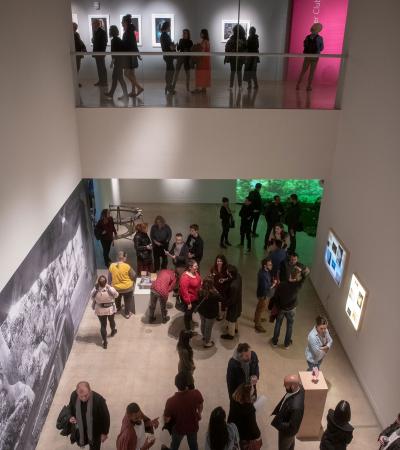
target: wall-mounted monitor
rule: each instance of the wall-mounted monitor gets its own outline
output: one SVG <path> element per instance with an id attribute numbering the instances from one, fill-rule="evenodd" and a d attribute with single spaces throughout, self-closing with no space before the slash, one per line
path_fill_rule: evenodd
<path id="1" fill-rule="evenodd" d="M 349 291 L 346 303 L 346 313 L 354 327 L 357 331 L 359 328 L 361 319 L 366 299 L 367 291 L 362 285 L 357 276 L 353 274 L 352 277 Z"/>
<path id="2" fill-rule="evenodd" d="M 348 252 L 332 230 L 330 230 L 328 236 L 325 252 L 325 264 L 334 280 L 337 285 L 340 286 L 342 282 L 348 257 Z"/>

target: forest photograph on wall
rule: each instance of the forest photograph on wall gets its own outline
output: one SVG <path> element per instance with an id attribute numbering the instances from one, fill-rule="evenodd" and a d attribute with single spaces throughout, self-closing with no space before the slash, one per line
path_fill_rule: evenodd
<path id="1" fill-rule="evenodd" d="M 0 449 L 5 450 L 35 450 L 38 439 L 60 379 L 88 300 L 95 276 L 95 266 L 91 222 L 88 214 L 87 195 L 85 184 L 81 182 L 52 221 L 4 288 L 0 294 Z"/>

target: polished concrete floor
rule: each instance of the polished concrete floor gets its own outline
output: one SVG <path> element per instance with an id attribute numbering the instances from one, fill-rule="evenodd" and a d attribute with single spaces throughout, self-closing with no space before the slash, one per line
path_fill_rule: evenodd
<path id="1" fill-rule="evenodd" d="M 177 335 L 183 327 L 182 314 L 173 309 L 171 313 L 171 321 L 165 325 L 158 323 L 151 325 L 145 323 L 139 315 L 127 320 L 120 315 L 116 317 L 118 334 L 110 340 L 108 350 L 101 348 L 98 320 L 88 305 L 63 374 L 37 448 L 41 450 L 58 450 L 70 448 L 69 440 L 59 435 L 55 427 L 56 417 L 78 381 L 88 379 L 93 389 L 102 394 L 107 400 L 111 415 L 111 427 L 109 438 L 102 448 L 109 450 L 114 449 L 125 407 L 129 402 L 138 402 L 146 414 L 153 418 L 162 416 L 165 400 L 175 392 L 174 377 L 177 371 L 178 358 L 175 350 Z M 262 449 L 277 450 L 277 431 L 270 426 L 272 409 L 284 393 L 282 382 L 284 375 L 306 369 L 304 352 L 307 335 L 317 314 L 323 312 L 323 308 L 310 282 L 306 282 L 301 292 L 294 327 L 294 344 L 288 351 L 280 347 L 272 348 L 269 343 L 272 333 L 272 325 L 267 323 L 267 334 L 255 334 L 251 320 L 256 302 L 256 272 L 263 254 L 263 234 L 266 222 L 261 217 L 259 227 L 260 237 L 253 239 L 254 249 L 251 254 L 244 254 L 242 250 L 234 246 L 224 251 L 229 261 L 239 267 L 244 280 L 244 311 L 240 323 L 239 338 L 228 342 L 220 340 L 221 326 L 218 322 L 213 331 L 213 336 L 216 346 L 207 350 L 202 347 L 199 337 L 193 338 L 194 357 L 196 366 L 195 377 L 196 386 L 202 393 L 205 399 L 204 411 L 199 434 L 199 449 L 204 450 L 204 436 L 211 410 L 217 406 L 229 407 L 225 378 L 227 364 L 238 342 L 248 342 L 257 353 L 260 360 L 261 375 L 259 383 L 259 393 L 267 397 L 267 401 L 257 416 L 264 444 Z M 334 330 L 331 330 L 335 344 L 323 364 L 322 369 L 329 386 L 326 409 L 333 407 L 342 399 L 348 400 L 352 408 L 352 423 L 355 427 L 354 442 L 348 447 L 355 450 L 377 450 L 376 439 L 380 429 L 376 418 Z M 205 242 L 205 255 L 201 271 L 205 274 L 219 250 L 218 244 L 220 231 L 217 206 L 203 205 L 143 205 L 145 221 L 152 222 L 155 215 L 162 214 L 175 232 L 186 232 L 190 223 L 198 223 Z M 298 251 L 303 261 L 310 265 L 314 247 L 314 239 L 299 233 Z M 131 262 L 136 266 L 132 241 L 122 240 L 117 242 L 113 251 L 127 248 Z M 296 449 L 315 450 L 319 448 L 319 441 L 297 441 Z M 153 448 L 160 449 L 162 443 L 169 444 L 168 433 L 159 429 L 156 433 L 157 441 Z M 237 227 L 229 238 L 234 245 L 238 243 Z M 184 441 L 180 448 L 187 449 L 187 445 Z"/>
<path id="2" fill-rule="evenodd" d="M 212 87 L 208 89 L 207 94 L 193 94 L 187 91 L 183 83 L 178 83 L 175 95 L 164 95 L 165 83 L 155 81 L 147 81 L 143 82 L 144 92 L 139 96 L 127 101 L 117 100 L 122 94 L 122 90 L 118 86 L 113 101 L 105 99 L 104 94 L 105 89 L 92 86 L 96 80 L 86 80 L 81 80 L 82 86 L 79 90 L 79 107 L 171 107 L 194 108 L 232 108 L 287 109 L 335 109 L 336 85 L 319 85 L 315 84 L 311 92 L 305 90 L 305 82 L 300 90 L 295 90 L 295 82 L 289 81 L 261 81 L 258 90 L 247 90 L 247 84 L 243 83 L 242 91 L 237 88 L 228 90 L 228 81 L 213 80 Z"/>

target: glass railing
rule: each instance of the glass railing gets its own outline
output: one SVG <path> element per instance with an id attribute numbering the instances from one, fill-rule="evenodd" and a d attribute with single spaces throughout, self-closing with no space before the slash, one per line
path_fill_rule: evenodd
<path id="1" fill-rule="evenodd" d="M 345 57 L 341 55 L 309 55 L 297 54 L 196 52 L 184 53 L 171 52 L 115 53 L 73 53 L 73 63 L 76 76 L 78 107 L 150 107 L 284 109 L 340 109 L 341 84 Z M 298 77 L 304 72 L 300 83 Z"/>

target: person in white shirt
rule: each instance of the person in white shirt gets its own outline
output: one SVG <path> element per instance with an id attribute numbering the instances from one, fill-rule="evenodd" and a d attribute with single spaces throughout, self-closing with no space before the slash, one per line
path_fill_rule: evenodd
<path id="1" fill-rule="evenodd" d="M 326 355 L 329 351 L 333 343 L 333 341 L 328 330 L 328 320 L 323 316 L 318 316 L 316 319 L 316 323 L 315 327 L 311 330 L 308 336 L 308 344 L 305 351 L 305 354 L 308 365 L 308 371 L 312 371 L 315 366 L 319 369 L 322 362 Z"/>

